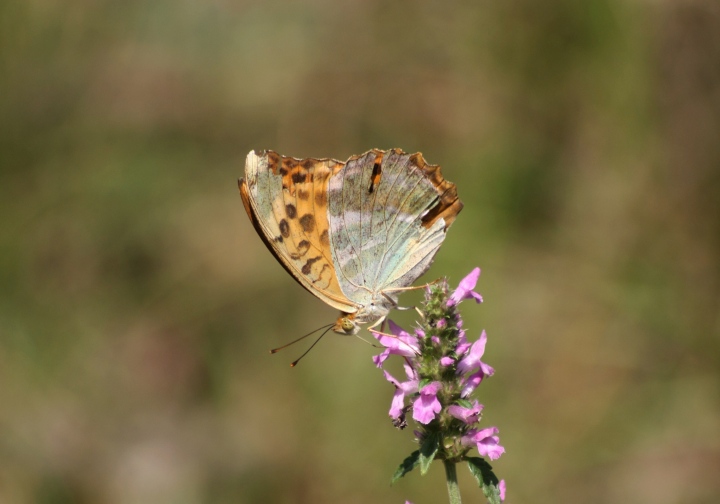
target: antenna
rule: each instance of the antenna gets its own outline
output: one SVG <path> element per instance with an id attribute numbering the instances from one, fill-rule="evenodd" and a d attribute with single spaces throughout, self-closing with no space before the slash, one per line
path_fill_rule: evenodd
<path id="1" fill-rule="evenodd" d="M 330 328 L 329 326 L 323 326 L 327 328 L 307 350 L 297 359 L 290 364 L 290 367 L 295 367 L 298 363 L 320 340 L 331 328 L 331 326 L 335 324 L 330 324 Z"/>
<path id="2" fill-rule="evenodd" d="M 317 344 L 320 340 L 334 325 L 334 322 L 314 330 L 284 345 L 270 350 L 270 353 L 273 354 L 298 342 L 306 338 L 319 331 L 324 329 L 323 333 L 319 336 L 315 342 L 297 359 L 290 364 L 290 367 L 295 367 L 300 360 Z"/>
<path id="3" fill-rule="evenodd" d="M 331 324 L 326 325 L 316 329 L 290 342 L 286 344 L 276 348 L 270 350 L 270 353 L 273 354 L 296 343 L 320 330 L 328 328 L 335 324 L 331 323 Z"/>

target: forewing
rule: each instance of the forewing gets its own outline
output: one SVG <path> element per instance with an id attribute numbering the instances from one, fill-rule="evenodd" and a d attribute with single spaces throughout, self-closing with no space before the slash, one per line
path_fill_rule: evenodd
<path id="1" fill-rule="evenodd" d="M 277 259 L 300 284 L 329 305 L 348 313 L 357 311 L 357 305 L 349 300 L 340 287 L 330 249 L 329 226 L 327 207 L 327 190 L 330 177 L 341 169 L 343 164 L 337 161 L 328 159 L 307 159 L 303 160 L 281 156 L 272 151 L 265 151 L 258 154 L 253 151 L 247 155 L 245 170 L 246 178 L 240 182 L 240 192 L 247 212 L 260 236 Z"/>

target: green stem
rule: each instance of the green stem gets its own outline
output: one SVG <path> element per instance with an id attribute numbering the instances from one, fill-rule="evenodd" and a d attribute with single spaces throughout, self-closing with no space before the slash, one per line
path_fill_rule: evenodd
<path id="1" fill-rule="evenodd" d="M 450 504 L 461 504 L 461 497 L 457 480 L 456 464 L 447 460 L 443 461 L 445 468 L 448 492 Z"/>

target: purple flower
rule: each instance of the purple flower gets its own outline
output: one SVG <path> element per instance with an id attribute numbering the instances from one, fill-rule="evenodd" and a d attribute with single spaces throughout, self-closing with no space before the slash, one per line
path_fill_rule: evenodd
<path id="1" fill-rule="evenodd" d="M 408 333 L 392 321 L 389 321 L 389 326 L 391 333 L 395 337 L 384 335 L 378 332 L 372 331 L 374 335 L 381 345 L 387 347 L 382 354 L 373 357 L 373 361 L 379 369 L 384 362 L 391 354 L 400 355 L 406 357 L 413 357 L 420 352 L 417 338 Z"/>
<path id="2" fill-rule="evenodd" d="M 479 385 L 482 381 L 485 375 L 482 370 L 480 370 L 468 377 L 463 378 L 463 384 L 460 395 L 464 398 L 471 394 Z"/>
<path id="3" fill-rule="evenodd" d="M 439 361 L 440 365 L 446 367 L 451 365 L 454 363 L 454 359 L 452 357 L 446 356 L 444 357 L 442 357 Z"/>
<path id="4" fill-rule="evenodd" d="M 460 356 L 464 355 L 470 347 L 471 345 L 467 340 L 465 330 L 461 329 L 458 336 L 458 343 L 456 349 L 456 355 Z"/>
<path id="5" fill-rule="evenodd" d="M 405 406 L 405 398 L 407 395 L 414 394 L 418 389 L 418 380 L 415 372 L 406 362 L 404 366 L 408 381 L 400 382 L 394 378 L 391 374 L 386 371 L 383 371 L 386 379 L 394 385 L 396 390 L 392 400 L 389 412 L 390 417 L 397 420 L 403 414 Z"/>
<path id="6" fill-rule="evenodd" d="M 486 456 L 491 460 L 496 460 L 506 451 L 499 443 L 498 430 L 495 426 L 480 430 L 471 429 L 466 436 L 461 439 L 462 444 L 468 446 L 475 445 L 481 456 Z"/>
<path id="7" fill-rule="evenodd" d="M 383 369 L 384 377 L 395 386 L 389 413 L 395 427 L 402 429 L 407 426 L 407 417 L 410 409 L 419 429 L 414 431 L 417 442 L 422 444 L 429 440 L 443 439 L 437 450 L 438 458 L 455 461 L 468 459 L 468 453 L 476 449 L 481 457 L 494 461 L 506 451 L 499 441 L 497 427 L 481 428 L 483 405 L 469 397 L 486 377 L 494 374 L 494 369 L 483 361 L 487 340 L 487 334 L 483 330 L 477 340 L 469 343 L 457 305 L 467 298 L 482 302 L 482 296 L 474 290 L 480 275 L 480 268 L 475 268 L 470 274 L 463 278 L 455 290 L 450 293 L 446 280 L 427 285 L 425 301 L 418 327 L 408 332 L 389 320 L 388 334 L 370 330 L 382 346 L 382 353 L 373 357 L 373 362 L 381 370 L 390 355 L 402 356 L 406 380 L 400 381 Z M 490 473 L 496 485 L 495 498 L 505 499 L 505 480 L 499 481 Z M 404 465 L 401 474 L 407 473 L 407 469 Z"/>
<path id="8" fill-rule="evenodd" d="M 424 386 L 420 391 L 420 395 L 413 404 L 413 418 L 417 421 L 423 424 L 428 424 L 435 418 L 436 414 L 440 412 L 442 407 L 437 397 L 437 393 L 441 389 L 442 385 L 439 381 L 434 381 Z"/>
<path id="9" fill-rule="evenodd" d="M 480 412 L 481 412 L 484 406 L 475 401 L 472 407 L 468 408 L 458 405 L 452 405 L 448 407 L 448 413 L 458 419 L 469 425 L 476 423 L 479 419 Z"/>
<path id="10" fill-rule="evenodd" d="M 483 330 L 478 340 L 472 344 L 468 353 L 459 363 L 457 369 L 458 374 L 465 374 L 474 369 L 479 367 L 483 374 L 487 376 L 494 374 L 494 369 L 487 364 L 481 361 L 481 357 L 483 356 L 487 339 L 486 332 Z"/>
<path id="11" fill-rule="evenodd" d="M 463 299 L 475 299 L 477 303 L 481 303 L 483 299 L 481 295 L 473 290 L 477 283 L 480 273 L 480 268 L 475 268 L 471 273 L 461 280 L 457 288 L 450 297 L 450 298 L 447 302 L 447 306 L 451 306 L 459 304 Z"/>

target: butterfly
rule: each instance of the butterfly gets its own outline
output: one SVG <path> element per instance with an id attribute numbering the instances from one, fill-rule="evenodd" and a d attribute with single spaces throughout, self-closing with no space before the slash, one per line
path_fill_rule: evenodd
<path id="1" fill-rule="evenodd" d="M 427 164 L 420 153 L 408 154 L 398 149 L 384 151 L 373 149 L 363 154 L 351 157 L 345 162 L 324 158 L 299 159 L 280 155 L 273 151 L 250 152 L 246 157 L 245 178 L 238 181 L 243 204 L 254 227 L 266 246 L 280 263 L 304 288 L 341 313 L 332 328 L 336 333 L 352 335 L 359 333 L 360 324 L 371 324 L 371 328 L 383 322 L 391 309 L 398 307 L 398 294 L 410 287 L 428 268 L 446 236 L 446 231 L 463 207 L 454 184 L 444 179 L 439 166 Z"/>

